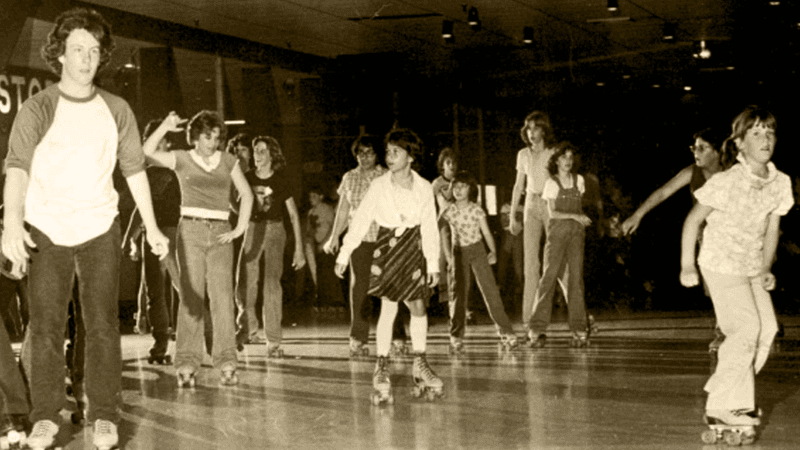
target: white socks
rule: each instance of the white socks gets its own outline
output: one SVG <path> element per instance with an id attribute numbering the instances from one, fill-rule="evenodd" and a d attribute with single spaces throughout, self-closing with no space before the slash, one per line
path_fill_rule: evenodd
<path id="1" fill-rule="evenodd" d="M 427 335 L 428 319 L 427 314 L 422 316 L 411 316 L 409 327 L 413 349 L 414 353 L 423 353 L 426 351 Z"/>
<path id="2" fill-rule="evenodd" d="M 398 303 L 384 299 L 382 298 L 380 314 L 376 328 L 376 352 L 377 356 L 388 356 L 390 351 L 393 329 L 393 324 L 398 311 Z"/>

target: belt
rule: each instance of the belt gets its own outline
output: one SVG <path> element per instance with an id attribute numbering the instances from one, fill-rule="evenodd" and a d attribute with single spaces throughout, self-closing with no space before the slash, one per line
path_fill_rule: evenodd
<path id="1" fill-rule="evenodd" d="M 228 223 L 228 220 L 219 219 L 213 218 L 208 218 L 186 215 L 181 215 L 181 219 L 189 220 L 193 221 L 202 222 L 212 223 L 210 222 L 217 223 L 215 222 L 224 223 Z"/>

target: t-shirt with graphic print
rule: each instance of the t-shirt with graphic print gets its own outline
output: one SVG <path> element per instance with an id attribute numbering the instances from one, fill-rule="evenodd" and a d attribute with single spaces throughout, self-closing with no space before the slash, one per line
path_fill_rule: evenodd
<path id="1" fill-rule="evenodd" d="M 267 179 L 258 178 L 254 169 L 247 172 L 245 176 L 253 191 L 254 197 L 253 210 L 250 221 L 255 222 L 263 222 L 268 221 L 273 222 L 282 221 L 286 200 L 291 197 L 289 189 L 290 184 L 287 179 L 284 171 L 280 170 Z"/>
<path id="2" fill-rule="evenodd" d="M 482 238 L 480 226 L 481 220 L 486 218 L 486 213 L 479 205 L 473 202 L 468 202 L 466 206 L 460 207 L 456 204 L 450 205 L 445 211 L 443 216 L 448 222 L 452 230 L 454 230 L 453 235 L 455 245 L 462 247 L 468 246 L 479 242 Z"/>

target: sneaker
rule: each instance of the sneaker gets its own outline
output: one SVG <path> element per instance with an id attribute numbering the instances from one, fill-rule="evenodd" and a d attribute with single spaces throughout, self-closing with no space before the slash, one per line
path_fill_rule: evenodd
<path id="1" fill-rule="evenodd" d="M 34 425 L 30 435 L 27 439 L 27 444 L 30 449 L 45 449 L 52 446 L 59 429 L 58 425 L 49 420 L 39 420 Z"/>
<path id="2" fill-rule="evenodd" d="M 117 426 L 112 422 L 103 419 L 99 419 L 94 422 L 93 433 L 93 445 L 99 450 L 108 450 L 117 445 L 118 443 L 118 437 Z"/>

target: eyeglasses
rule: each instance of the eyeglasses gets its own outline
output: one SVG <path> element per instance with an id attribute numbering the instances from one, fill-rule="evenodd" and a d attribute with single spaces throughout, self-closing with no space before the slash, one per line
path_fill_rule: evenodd
<path id="1" fill-rule="evenodd" d="M 699 151 L 703 151 L 710 150 L 713 148 L 712 147 L 705 145 L 699 145 L 701 146 L 694 145 L 690 145 L 689 148 L 692 153 L 698 152 Z"/>

